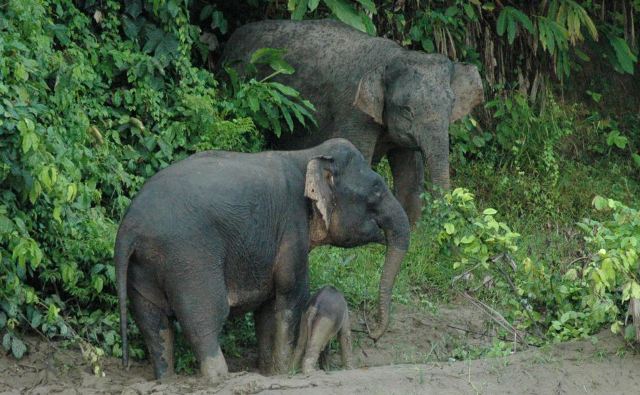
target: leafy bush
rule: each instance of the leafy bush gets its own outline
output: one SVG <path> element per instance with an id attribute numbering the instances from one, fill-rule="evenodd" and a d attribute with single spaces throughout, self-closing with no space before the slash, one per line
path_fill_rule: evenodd
<path id="1" fill-rule="evenodd" d="M 289 113 L 296 114 L 300 122 L 310 121 L 310 115 L 298 102 L 298 93 L 280 85 L 276 96 L 272 83 L 238 81 L 234 91 L 221 89 L 211 73 L 195 66 L 190 57 L 200 37 L 199 28 L 190 24 L 186 7 L 175 1 L 131 1 L 124 8 L 119 1 L 82 2 L 77 6 L 69 0 L 13 0 L 0 4 L 0 189 L 0 329 L 4 347 L 20 358 L 26 350 L 19 334 L 29 328 L 54 338 L 84 338 L 118 356 L 120 352 L 115 309 L 115 280 L 112 252 L 117 225 L 131 199 L 144 180 L 162 168 L 200 149 L 258 151 L 264 142 L 259 130 L 263 121 L 271 125 L 290 121 Z M 257 127 L 249 112 L 251 96 L 240 92 L 272 97 L 280 101 L 275 111 L 264 113 Z M 132 353 L 142 356 L 139 342 Z"/>
<path id="2" fill-rule="evenodd" d="M 617 201 L 596 196 L 593 201 L 593 205 L 597 210 L 608 214 L 602 222 L 592 219 L 585 219 L 578 224 L 585 234 L 585 239 L 591 253 L 588 264 L 581 273 L 576 269 L 576 274 L 581 274 L 589 282 L 591 294 L 587 301 L 589 306 L 602 312 L 612 324 L 611 331 L 620 332 L 623 328 L 627 309 L 623 308 L 629 304 L 631 300 L 640 300 L 640 210 L 628 207 Z M 628 326 L 625 336 L 629 338 L 636 338 L 635 326 Z M 637 326 L 640 316 L 634 316 L 633 319 Z"/>
<path id="3" fill-rule="evenodd" d="M 491 259 L 503 254 L 517 252 L 516 242 L 520 236 L 509 228 L 506 223 L 497 221 L 494 216 L 498 213 L 494 208 L 488 208 L 479 213 L 474 200 L 474 195 L 467 190 L 460 188 L 456 188 L 441 199 L 435 200 L 425 208 L 427 212 L 423 221 L 423 226 L 439 229 L 435 240 L 441 256 L 451 257 L 453 261 L 453 269 L 460 269 L 470 272 L 477 268 L 490 269 Z"/>
<path id="4" fill-rule="evenodd" d="M 550 94 L 544 106 L 535 106 L 528 101 L 526 97 L 518 93 L 509 94 L 505 92 L 503 96 L 490 100 L 485 107 L 492 112 L 493 125 L 484 129 L 471 117 L 451 128 L 451 136 L 453 151 L 452 160 L 464 167 L 461 171 L 479 172 L 493 178 L 490 182 L 492 193 L 503 197 L 500 208 L 519 215 L 527 211 L 549 215 L 556 214 L 559 198 L 558 183 L 561 177 L 560 163 L 561 159 L 561 150 L 568 137 L 573 133 L 573 117 L 576 111 L 571 107 L 558 105 Z M 476 167 L 469 166 L 472 162 Z"/>

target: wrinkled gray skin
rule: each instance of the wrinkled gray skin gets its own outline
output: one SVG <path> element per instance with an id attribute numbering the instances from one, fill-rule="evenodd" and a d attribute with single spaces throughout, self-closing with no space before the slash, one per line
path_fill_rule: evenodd
<path id="1" fill-rule="evenodd" d="M 308 306 L 301 319 L 298 340 L 293 359 L 294 369 L 302 369 L 303 374 L 307 374 L 315 370 L 315 366 L 320 357 L 320 365 L 322 369 L 327 370 L 327 357 L 329 349 L 329 342 L 336 334 L 340 343 L 342 364 L 347 369 L 351 369 L 351 332 L 348 307 L 343 295 L 333 286 L 325 286 L 310 298 Z"/>
<path id="2" fill-rule="evenodd" d="M 293 75 L 278 75 L 275 79 L 295 88 L 315 105 L 318 127 L 310 133 L 299 127 L 294 134 L 286 133 L 272 145 L 279 149 L 296 149 L 313 146 L 331 137 L 342 137 L 351 141 L 363 154 L 370 163 L 375 164 L 384 156 L 388 157 L 394 179 L 394 191 L 413 224 L 421 214 L 421 195 L 424 179 L 424 157 L 428 166 L 432 183 L 444 189 L 450 189 L 448 124 L 469 113 L 475 106 L 483 101 L 482 85 L 477 68 L 472 65 L 451 62 L 446 56 L 407 50 L 388 39 L 371 37 L 337 21 L 326 20 L 293 21 L 279 20 L 247 24 L 234 32 L 225 47 L 221 63 L 243 65 L 255 50 L 265 47 L 286 49 L 285 59 L 297 70 Z M 266 75 L 272 71 L 262 68 L 261 74 Z"/>
<path id="3" fill-rule="evenodd" d="M 371 170 L 362 154 L 346 139 L 332 139 L 307 150 L 249 154 L 215 151 L 199 153 L 166 168 L 149 179 L 132 202 L 118 230 L 115 248 L 115 258 L 123 347 L 123 362 L 127 364 L 126 299 L 128 295 L 132 314 L 144 338 L 156 377 L 160 378 L 173 373 L 173 330 L 169 319 L 176 317 L 199 361 L 202 374 L 214 383 L 227 373 L 227 366 L 219 346 L 219 335 L 227 315 L 254 311 L 260 368 L 265 373 L 286 372 L 290 364 L 299 319 L 308 299 L 308 254 L 311 248 L 325 244 L 344 247 L 351 247 L 373 242 L 386 243 L 387 251 L 380 284 L 378 328 L 371 336 L 380 336 L 388 324 L 392 287 L 409 243 L 409 222 L 402 208 L 380 176 Z"/>

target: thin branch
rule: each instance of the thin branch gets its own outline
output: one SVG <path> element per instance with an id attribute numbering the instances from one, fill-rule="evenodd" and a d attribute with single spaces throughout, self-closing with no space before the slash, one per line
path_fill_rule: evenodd
<path id="1" fill-rule="evenodd" d="M 469 300 L 473 304 L 487 314 L 490 318 L 504 329 L 508 331 L 513 333 L 516 339 L 521 341 L 524 345 L 526 342 L 523 334 L 514 327 L 498 312 L 496 310 L 465 292 L 457 292 L 462 296 Z"/>

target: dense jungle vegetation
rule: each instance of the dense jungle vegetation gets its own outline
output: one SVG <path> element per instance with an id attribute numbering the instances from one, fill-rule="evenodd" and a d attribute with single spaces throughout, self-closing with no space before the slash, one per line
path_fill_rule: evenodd
<path id="1" fill-rule="evenodd" d="M 265 79 L 212 74 L 213 67 L 230 32 L 246 22 L 268 18 L 336 18 L 368 34 L 386 37 L 414 50 L 443 53 L 451 58 L 476 64 L 481 69 L 487 102 L 450 129 L 454 189 L 438 200 L 426 195 L 425 215 L 412 237 L 412 246 L 395 288 L 394 301 L 431 307 L 463 294 L 491 305 L 504 335 L 531 344 L 585 337 L 607 326 L 631 340 L 640 334 L 626 319 L 627 310 L 640 312 L 640 203 L 640 82 L 638 68 L 640 0 L 586 1 L 558 0 L 529 1 L 433 0 L 249 0 L 242 2 L 191 0 L 0 0 L 0 335 L 4 350 L 19 359 L 27 350 L 21 338 L 28 333 L 79 343 L 93 364 L 104 353 L 121 356 L 112 257 L 115 234 L 120 218 L 143 181 L 160 169 L 196 151 L 208 149 L 258 151 L 264 148 L 264 130 L 287 134 L 296 122 L 313 123 L 313 107 L 293 89 Z M 314 287 L 330 282 L 342 290 L 355 310 L 374 305 L 383 247 L 371 246 L 355 249 L 319 248 L 311 254 L 311 279 Z M 254 341 L 250 318 L 229 324 L 224 350 L 232 354 Z M 271 51 L 253 60 L 270 64 L 276 74 L 294 71 Z M 130 320 L 133 356 L 144 358 L 144 348 Z M 189 371 L 194 357 L 183 348 L 177 368 Z M 377 170 L 388 175 L 384 161 Z M 502 342 L 495 346 L 508 349 L 513 345 Z M 466 350 L 469 357 L 483 350 Z"/>

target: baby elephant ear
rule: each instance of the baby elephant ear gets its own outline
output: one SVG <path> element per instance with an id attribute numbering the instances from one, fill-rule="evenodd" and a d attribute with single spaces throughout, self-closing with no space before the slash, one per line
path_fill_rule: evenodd
<path id="1" fill-rule="evenodd" d="M 307 167 L 305 181 L 305 197 L 311 199 L 322 217 L 327 230 L 329 229 L 330 220 L 335 204 L 333 170 L 334 163 L 333 158 L 326 156 L 321 156 L 312 159 L 308 162 Z"/>
<path id="2" fill-rule="evenodd" d="M 383 124 L 384 96 L 383 80 L 382 76 L 383 68 L 379 67 L 364 75 L 359 82 L 355 98 L 353 105 L 373 118 L 375 122 L 381 125 Z"/>

